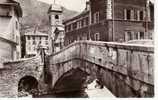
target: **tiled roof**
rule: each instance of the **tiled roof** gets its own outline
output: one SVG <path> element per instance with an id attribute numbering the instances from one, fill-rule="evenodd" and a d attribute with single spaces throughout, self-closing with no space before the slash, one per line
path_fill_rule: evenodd
<path id="1" fill-rule="evenodd" d="M 61 11 L 62 13 L 62 7 L 60 5 L 56 4 L 52 4 L 50 7 L 48 12 L 55 11 Z"/>
<path id="2" fill-rule="evenodd" d="M 77 15 L 72 17 L 73 18 L 70 18 L 64 21 L 64 23 L 71 21 L 72 21 L 81 17 L 85 15 L 88 15 L 89 14 L 89 10 L 85 10 L 83 11 Z"/>
<path id="3" fill-rule="evenodd" d="M 48 36 L 48 34 L 37 31 L 34 33 L 34 31 L 29 32 L 25 33 L 25 36 L 29 36 L 27 35 L 34 36 Z"/>

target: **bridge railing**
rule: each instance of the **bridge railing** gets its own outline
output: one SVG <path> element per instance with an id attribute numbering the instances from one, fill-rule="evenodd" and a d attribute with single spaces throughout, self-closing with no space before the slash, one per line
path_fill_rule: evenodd
<path id="1" fill-rule="evenodd" d="M 50 60 L 50 64 L 53 65 L 62 63 L 75 59 L 80 59 L 85 60 L 103 67 L 125 75 L 129 75 L 134 78 L 144 82 L 148 84 L 154 85 L 154 57 L 154 47 L 153 45 L 127 44 L 123 43 L 107 42 L 86 41 L 79 41 L 81 42 L 76 42 L 70 45 L 59 52 L 53 55 L 49 56 Z"/>

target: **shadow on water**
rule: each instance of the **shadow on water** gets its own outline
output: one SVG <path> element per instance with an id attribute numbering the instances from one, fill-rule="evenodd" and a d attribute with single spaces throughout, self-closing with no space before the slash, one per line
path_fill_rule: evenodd
<path id="1" fill-rule="evenodd" d="M 36 98 L 88 98 L 88 94 L 84 91 L 75 91 L 73 92 L 69 92 L 54 94 L 47 94 L 35 97 Z"/>

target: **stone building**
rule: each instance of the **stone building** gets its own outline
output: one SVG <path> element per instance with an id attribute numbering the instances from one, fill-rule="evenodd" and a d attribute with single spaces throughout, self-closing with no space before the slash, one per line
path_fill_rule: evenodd
<path id="1" fill-rule="evenodd" d="M 20 38 L 19 23 L 19 17 L 22 17 L 22 10 L 20 4 L 14 0 L 0 0 L 0 66 L 1 68 L 1 64 L 5 61 L 10 60 L 15 60 L 20 58 L 21 56 Z"/>
<path id="2" fill-rule="evenodd" d="M 86 5 L 86 9 L 78 15 L 74 17 L 63 22 L 63 23 L 65 26 L 65 45 L 67 45 L 75 41 L 84 40 L 88 40 L 90 39 L 90 35 L 89 32 L 90 34 L 89 19 L 90 21 L 89 12 L 90 8 L 89 6 L 89 2 L 87 2 Z"/>
<path id="3" fill-rule="evenodd" d="M 50 51 L 48 52 L 51 54 L 55 52 L 61 51 L 59 50 L 63 48 L 64 40 L 64 35 L 65 37 L 64 32 L 64 27 L 62 23 L 63 17 L 63 10 L 61 6 L 54 3 L 54 4 L 51 5 L 48 11 L 49 20 L 50 24 L 49 40 L 50 41 L 49 44 Z"/>
<path id="4" fill-rule="evenodd" d="M 31 31 L 26 33 L 22 36 L 22 43 L 23 41 L 22 46 L 23 46 L 22 49 L 22 57 L 26 57 L 25 58 L 34 56 L 38 53 L 38 49 L 42 47 L 43 48 L 44 48 L 46 53 L 48 53 L 49 48 L 48 45 L 48 34 L 40 32 L 36 30 L 33 30 L 35 31 Z"/>
<path id="5" fill-rule="evenodd" d="M 80 19 L 86 15 L 82 13 L 78 16 L 68 20 L 64 22 L 65 27 L 66 31 L 66 35 L 65 39 L 66 43 L 64 44 L 69 44 L 73 42 L 74 41 L 78 40 L 79 37 L 81 41 L 82 40 L 87 39 L 101 41 L 108 41 L 125 42 L 130 40 L 147 39 L 151 39 L 150 32 L 148 25 L 152 22 L 150 16 L 150 12 L 148 4 L 148 0 L 91 0 L 89 1 L 90 5 L 90 10 L 86 14 L 88 18 L 89 16 L 88 24 L 86 30 L 84 24 L 85 22 Z M 75 28 L 76 24 L 81 28 Z M 80 21 L 76 23 L 79 19 Z M 79 30 L 84 30 L 84 33 L 83 31 Z"/>

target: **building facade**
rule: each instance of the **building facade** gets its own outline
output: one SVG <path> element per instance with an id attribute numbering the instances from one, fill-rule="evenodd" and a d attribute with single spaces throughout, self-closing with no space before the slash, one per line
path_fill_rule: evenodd
<path id="1" fill-rule="evenodd" d="M 50 47 L 49 53 L 52 54 L 52 53 L 60 51 L 60 49 L 64 48 L 63 47 L 64 41 L 64 35 L 65 37 L 64 32 L 64 27 L 62 23 L 63 17 L 63 10 L 61 6 L 56 4 L 52 4 L 49 9 L 48 12 L 49 20 L 50 24 L 49 39 L 49 49 Z"/>
<path id="2" fill-rule="evenodd" d="M 4 61 L 9 60 L 15 60 L 20 58 L 21 56 L 20 38 L 20 33 L 19 29 L 20 31 L 19 22 L 19 17 L 22 17 L 22 10 L 19 3 L 14 0 L 0 0 L 0 63 L 1 65 Z"/>
<path id="3" fill-rule="evenodd" d="M 90 6 L 88 1 L 86 4 L 86 9 L 78 15 L 74 17 L 63 22 L 63 23 L 65 27 L 65 40 L 64 45 L 67 45 L 73 42 L 81 40 L 89 40 L 90 38 L 90 15 L 89 17 L 90 13 Z"/>
<path id="4" fill-rule="evenodd" d="M 35 56 L 38 52 L 38 49 L 42 47 L 43 48 L 44 48 L 46 53 L 48 53 L 49 48 L 48 43 L 49 45 L 48 40 L 48 34 L 44 33 L 42 33 L 38 31 L 34 30 L 36 31 L 33 31 L 25 33 L 23 37 L 22 38 L 23 45 L 22 49 L 23 47 L 22 53 L 23 51 L 22 57 L 25 58 L 31 57 Z"/>
<path id="5" fill-rule="evenodd" d="M 81 40 L 88 39 L 88 40 L 103 41 L 109 41 L 124 42 L 132 40 L 145 39 L 151 39 L 152 37 L 149 32 L 150 32 L 149 24 L 152 22 L 150 17 L 149 2 L 148 0 L 90 0 L 89 2 L 90 10 L 86 14 L 89 20 L 88 19 L 88 24 L 86 29 L 84 29 L 84 21 L 80 21 L 77 25 L 81 28 L 73 28 L 73 23 L 81 19 L 86 15 L 82 13 L 76 17 L 75 17 L 64 22 L 65 27 L 66 31 L 65 30 L 66 37 L 65 39 L 66 45 L 71 43 L 81 37 L 82 37 Z M 80 30 L 88 30 L 86 31 L 82 31 Z M 82 34 L 85 33 L 85 35 Z"/>

